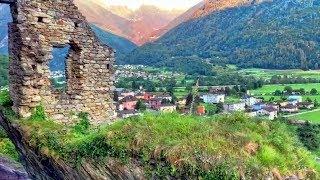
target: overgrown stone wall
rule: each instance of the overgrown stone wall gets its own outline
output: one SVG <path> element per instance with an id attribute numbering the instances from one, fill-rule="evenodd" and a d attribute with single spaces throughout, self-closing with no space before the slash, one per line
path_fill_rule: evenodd
<path id="1" fill-rule="evenodd" d="M 115 116 L 115 110 L 112 100 L 112 95 L 114 78 L 113 74 L 114 52 L 110 47 L 106 46 L 99 42 L 84 17 L 78 10 L 72 0 L 19 0 L 13 3 L 6 2 L 10 4 L 13 17 L 13 21 L 9 26 L 9 35 L 10 67 L 9 71 L 10 87 L 10 92 L 14 105 L 14 111 L 23 117 L 28 117 L 36 106 L 43 105 L 48 115 L 59 122 L 68 124 L 73 123 L 73 116 L 78 112 L 88 112 L 91 116 L 92 124 L 98 124 L 112 121 Z M 49 61 L 53 59 L 52 52 L 53 48 L 58 47 L 63 47 L 68 45 L 71 47 L 67 56 L 66 65 L 67 87 L 65 91 L 61 92 L 55 90 L 51 84 L 49 66 Z M 7 3 L 0 0 L 0 2 Z"/>

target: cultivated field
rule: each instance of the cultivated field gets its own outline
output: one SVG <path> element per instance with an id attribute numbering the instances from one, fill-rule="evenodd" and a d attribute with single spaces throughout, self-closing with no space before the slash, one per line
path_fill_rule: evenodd
<path id="1" fill-rule="evenodd" d="M 298 115 L 290 117 L 293 119 L 300 120 L 309 121 L 315 123 L 320 123 L 320 110 L 315 110 L 317 111 L 302 113 Z"/>
<path id="2" fill-rule="evenodd" d="M 273 93 L 277 90 L 283 91 L 286 86 L 289 86 L 296 90 L 303 88 L 307 92 L 309 92 L 314 88 L 318 90 L 319 93 L 320 91 L 320 83 L 312 83 L 308 84 L 286 84 L 280 85 L 282 84 L 272 85 L 266 85 L 259 89 L 250 91 L 251 94 L 255 96 L 262 97 L 266 100 L 269 100 L 270 98 L 274 98 L 274 100 L 280 100 L 281 98 L 281 96 L 274 96 Z M 309 98 L 312 100 L 316 100 L 320 101 L 320 95 L 303 95 L 304 100 L 308 99 Z"/>
<path id="3" fill-rule="evenodd" d="M 251 93 L 255 95 L 269 95 L 276 91 L 276 90 L 280 90 L 283 91 L 286 86 L 289 86 L 296 90 L 303 88 L 304 89 L 308 92 L 310 92 L 310 90 L 314 88 L 318 90 L 320 93 L 320 83 L 311 83 L 307 84 L 282 84 L 270 85 L 266 85 L 261 88 L 256 90 L 252 90 Z"/>
<path id="4" fill-rule="evenodd" d="M 298 77 L 300 76 L 306 78 L 310 78 L 319 79 L 320 81 L 320 70 L 315 70 L 305 71 L 296 69 L 294 70 L 274 70 L 260 69 L 256 69 L 252 68 L 254 69 L 243 69 L 239 71 L 241 74 L 254 76 L 265 79 L 270 79 L 271 77 L 276 75 L 283 76 L 285 75 L 291 77 Z"/>

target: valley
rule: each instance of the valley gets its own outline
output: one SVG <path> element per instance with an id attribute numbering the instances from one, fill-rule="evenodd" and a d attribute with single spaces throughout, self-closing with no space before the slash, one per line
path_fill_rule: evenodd
<path id="1" fill-rule="evenodd" d="M 270 179 L 315 180 L 320 179 L 320 31 L 320 3 L 316 0 L 210 0 L 196 1 L 187 8 L 181 5 L 182 1 L 161 1 L 163 6 L 151 1 L 125 1 L 121 2 L 102 0 L 72 0 L 57 1 L 55 5 L 52 1 L 38 0 L 32 1 L 10 2 L 24 5 L 12 12 L 14 21 L 12 21 L 8 5 L 0 4 L 0 176 L 6 161 L 12 164 L 23 164 L 31 179 L 226 179 Z M 9 38 L 7 26 L 9 22 L 16 28 Z M 21 179 L 26 179 L 27 174 L 23 171 Z M 176 2 L 180 7 L 171 7 Z M 14 53 L 8 54 L 8 47 Z M 21 6 L 11 6 L 12 10 Z"/>

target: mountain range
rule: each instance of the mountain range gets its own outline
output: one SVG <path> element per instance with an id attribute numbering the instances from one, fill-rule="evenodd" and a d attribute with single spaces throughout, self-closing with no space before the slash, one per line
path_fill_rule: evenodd
<path id="1" fill-rule="evenodd" d="M 147 44 L 133 51 L 124 58 L 118 60 L 122 63 L 141 64 L 155 66 L 164 66 L 191 72 L 192 73 L 206 74 L 211 68 L 207 65 L 218 64 L 234 64 L 240 67 L 252 67 L 272 69 L 290 69 L 294 68 L 311 69 L 318 69 L 319 65 L 320 51 L 320 1 L 316 0 L 267 0 L 263 1 L 251 0 L 211 0 L 205 2 L 205 5 L 195 11 L 189 21 L 183 23 L 172 29 L 158 40 Z M 189 71 L 190 65 L 196 67 L 196 70 Z"/>
<path id="2" fill-rule="evenodd" d="M 140 8 L 133 10 L 125 6 L 108 5 L 105 0 L 74 0 L 79 9 L 86 17 L 90 23 L 94 25 L 95 29 L 99 28 L 99 34 L 104 37 L 105 42 L 109 41 L 115 48 L 118 52 L 118 54 L 125 54 L 134 47 L 130 41 L 138 45 L 141 45 L 147 42 L 151 42 L 156 40 L 167 32 L 181 23 L 190 19 L 193 15 L 203 4 L 202 2 L 187 11 L 175 9 L 171 10 L 166 10 L 150 5 L 142 5 Z M 7 44 L 8 40 L 7 33 L 7 22 L 11 22 L 11 19 L 8 6 L 4 5 L 0 5 L 1 10 L 0 15 L 0 31 L 2 32 L 0 36 L 0 54 L 7 54 Z M 121 40 L 120 43 L 116 41 Z M 125 44 L 123 40 L 127 42 Z"/>
<path id="3" fill-rule="evenodd" d="M 178 10 L 162 10 L 153 6 L 142 6 L 135 10 L 122 6 L 110 6 L 103 0 L 75 0 L 80 10 L 87 18 L 99 38 L 104 42 L 117 50 L 117 62 L 121 64 L 140 64 L 154 66 L 163 66 L 193 74 L 196 73 L 210 76 L 212 65 L 220 65 L 233 64 L 244 68 L 251 67 L 273 69 L 290 69 L 294 68 L 309 69 L 318 69 L 320 54 L 320 2 L 316 0 L 205 0 L 183 13 Z M 0 5 L 0 54 L 6 52 L 7 36 L 5 22 L 10 19 L 9 12 Z"/>
<path id="4" fill-rule="evenodd" d="M 86 17 L 90 23 L 92 23 L 103 29 L 112 33 L 123 37 L 130 40 L 138 45 L 141 45 L 147 42 L 155 40 L 154 33 L 167 26 L 170 22 L 183 13 L 183 10 L 167 10 L 161 9 L 155 6 L 149 5 L 143 5 L 139 8 L 135 10 L 130 9 L 125 6 L 111 6 L 107 5 L 104 1 L 80 0 L 75 0 L 75 2 L 79 8 L 79 9 Z"/>

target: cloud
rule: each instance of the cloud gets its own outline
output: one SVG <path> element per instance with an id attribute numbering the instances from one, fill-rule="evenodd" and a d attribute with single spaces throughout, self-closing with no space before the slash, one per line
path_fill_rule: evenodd
<path id="1" fill-rule="evenodd" d="M 187 9 L 191 7 L 201 1 L 202 0 L 105 0 L 107 5 L 123 5 L 133 9 L 137 9 L 138 8 L 142 5 L 154 5 L 161 8 L 168 9 Z"/>

